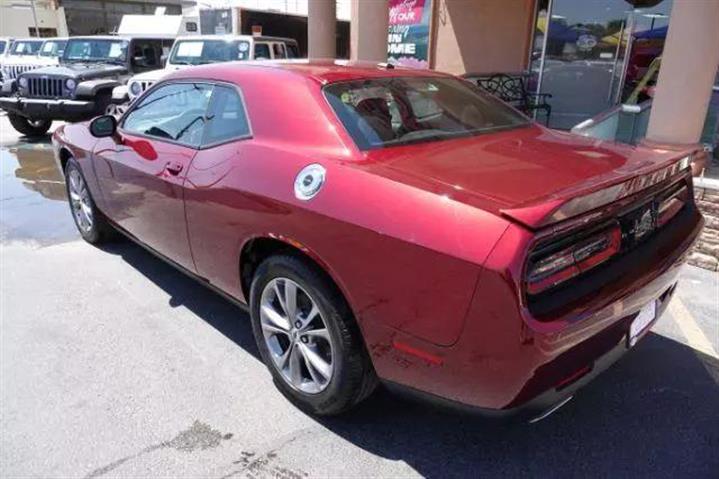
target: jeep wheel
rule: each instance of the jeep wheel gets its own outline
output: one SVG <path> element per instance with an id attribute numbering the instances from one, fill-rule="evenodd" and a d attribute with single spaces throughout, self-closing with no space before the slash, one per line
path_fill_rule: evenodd
<path id="1" fill-rule="evenodd" d="M 33 120 L 16 114 L 8 113 L 8 119 L 15 130 L 24 135 L 30 137 L 38 137 L 46 134 L 52 125 L 52 120 Z"/>

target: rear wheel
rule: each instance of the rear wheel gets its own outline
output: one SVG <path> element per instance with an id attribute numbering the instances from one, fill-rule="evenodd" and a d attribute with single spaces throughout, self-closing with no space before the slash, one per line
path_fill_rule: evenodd
<path id="1" fill-rule="evenodd" d="M 268 258 L 258 268 L 251 287 L 251 314 L 254 335 L 263 360 L 270 371 L 280 391 L 298 407 L 313 414 L 324 415 L 337 414 L 348 410 L 370 394 L 377 384 L 376 376 L 364 347 L 361 334 L 345 302 L 333 284 L 310 262 L 298 257 L 281 255 Z"/>
<path id="2" fill-rule="evenodd" d="M 15 130 L 24 135 L 30 137 L 36 137 L 46 135 L 52 124 L 52 120 L 34 120 L 12 113 L 8 113 L 8 119 Z"/>
<path id="3" fill-rule="evenodd" d="M 84 240 L 92 244 L 99 244 L 111 238 L 114 234 L 114 230 L 105 217 L 96 207 L 81 171 L 74 159 L 70 158 L 65 169 L 65 178 L 67 194 L 74 221 L 80 233 Z"/>

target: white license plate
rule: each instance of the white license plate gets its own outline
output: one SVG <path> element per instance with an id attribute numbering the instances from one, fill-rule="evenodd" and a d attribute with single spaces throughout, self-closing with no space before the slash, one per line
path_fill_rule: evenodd
<path id="1" fill-rule="evenodd" d="M 656 301 L 652 301 L 641 309 L 630 325 L 629 338 L 629 345 L 633 346 L 636 342 L 639 336 L 649 325 L 656 317 L 656 311 L 657 303 Z"/>

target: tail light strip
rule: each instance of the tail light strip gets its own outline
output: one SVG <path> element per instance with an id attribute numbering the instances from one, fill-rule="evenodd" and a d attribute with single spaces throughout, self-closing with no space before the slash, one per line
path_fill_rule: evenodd
<path id="1" fill-rule="evenodd" d="M 619 225 L 615 224 L 602 232 L 581 240 L 550 255 L 543 257 L 530 263 L 527 278 L 527 291 L 531 294 L 536 294 L 574 277 L 606 261 L 620 251 L 622 234 Z"/>

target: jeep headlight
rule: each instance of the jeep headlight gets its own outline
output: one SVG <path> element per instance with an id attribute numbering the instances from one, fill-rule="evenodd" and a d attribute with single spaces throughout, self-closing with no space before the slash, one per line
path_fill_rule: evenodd
<path id="1" fill-rule="evenodd" d="M 23 77 L 20 77 L 18 81 L 20 87 L 23 88 L 27 88 L 28 84 L 28 82 L 27 78 Z"/>
<path id="2" fill-rule="evenodd" d="M 132 82 L 130 85 L 130 92 L 131 92 L 133 96 L 137 96 L 142 93 L 142 89 L 140 83 L 138 82 Z"/>
<path id="3" fill-rule="evenodd" d="M 68 90 L 74 90 L 77 85 L 76 81 L 74 79 L 70 78 L 66 80 L 65 85 Z"/>

